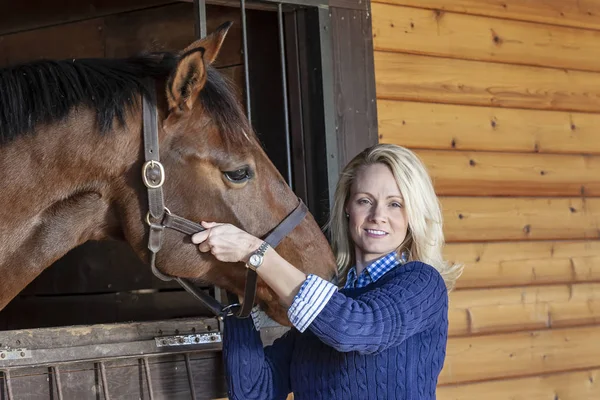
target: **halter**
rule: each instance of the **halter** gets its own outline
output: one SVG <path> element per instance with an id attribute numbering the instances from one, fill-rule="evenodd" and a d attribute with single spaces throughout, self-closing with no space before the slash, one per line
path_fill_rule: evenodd
<path id="1" fill-rule="evenodd" d="M 145 162 L 142 168 L 142 179 L 148 191 L 149 210 L 146 216 L 146 222 L 149 227 L 148 249 L 151 253 L 151 269 L 155 276 L 164 281 L 175 280 L 189 293 L 201 302 L 222 320 L 226 316 L 234 315 L 239 318 L 245 318 L 250 314 L 255 301 L 258 276 L 256 272 L 247 267 L 244 299 L 242 304 L 235 303 L 225 306 L 212 297 L 196 288 L 188 279 L 167 275 L 159 271 L 156 265 L 156 255 L 163 245 L 165 227 L 186 234 L 191 235 L 206 230 L 202 225 L 174 214 L 165 206 L 162 187 L 165 181 L 164 166 L 160 163 L 155 86 L 151 85 L 150 98 L 143 97 L 143 129 Z M 264 240 L 274 248 L 303 220 L 308 211 L 304 203 L 299 198 L 299 204 L 280 224 L 273 229 Z"/>

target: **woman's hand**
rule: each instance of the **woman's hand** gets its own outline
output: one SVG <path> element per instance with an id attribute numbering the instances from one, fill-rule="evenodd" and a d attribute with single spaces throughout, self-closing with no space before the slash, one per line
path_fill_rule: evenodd
<path id="1" fill-rule="evenodd" d="M 211 252 L 216 259 L 225 262 L 247 262 L 250 255 L 253 252 L 261 245 L 262 241 L 246 232 L 230 224 L 225 224 L 210 222 L 201 222 L 202 226 L 207 230 L 192 235 L 191 239 L 194 244 L 198 244 L 198 247 L 201 252 Z"/>

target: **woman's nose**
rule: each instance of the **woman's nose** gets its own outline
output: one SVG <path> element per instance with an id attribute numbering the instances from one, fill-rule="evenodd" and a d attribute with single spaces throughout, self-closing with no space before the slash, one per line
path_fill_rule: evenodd
<path id="1" fill-rule="evenodd" d="M 387 218 L 386 211 L 385 207 L 379 205 L 375 205 L 371 210 L 371 214 L 370 217 L 372 221 L 377 222 L 384 222 Z"/>

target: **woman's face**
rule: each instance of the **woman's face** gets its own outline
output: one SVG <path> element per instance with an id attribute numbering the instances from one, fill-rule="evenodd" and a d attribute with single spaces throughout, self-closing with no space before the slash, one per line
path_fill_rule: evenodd
<path id="1" fill-rule="evenodd" d="M 365 263 L 376 259 L 387 254 L 400 246 L 406 237 L 408 224 L 402 195 L 391 171 L 386 165 L 379 163 L 360 168 L 351 189 L 350 195 L 346 204 L 346 212 L 349 216 L 349 228 L 351 237 L 355 245 L 357 262 Z"/>

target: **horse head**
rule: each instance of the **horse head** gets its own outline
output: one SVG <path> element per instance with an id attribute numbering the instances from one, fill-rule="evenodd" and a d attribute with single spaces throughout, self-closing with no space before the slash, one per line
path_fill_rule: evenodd
<path id="1" fill-rule="evenodd" d="M 298 206 L 298 199 L 263 150 L 233 90 L 211 64 L 215 61 L 231 24 L 227 23 L 205 38 L 192 43 L 176 57 L 174 67 L 163 84 L 162 91 L 165 95 L 158 113 L 160 159 L 164 172 L 164 203 L 168 211 L 191 221 L 215 221 L 231 223 L 259 237 L 264 237 Z M 212 283 L 237 295 L 242 295 L 246 278 L 245 266 L 218 262 L 214 257 L 199 252 L 186 235 L 171 231 L 164 235 L 164 243 L 156 258 L 156 264 L 161 273 L 181 278 L 196 279 Z M 334 274 L 335 264 L 327 242 L 312 216 L 308 214 L 275 248 L 285 259 L 306 273 L 313 273 L 328 279 Z M 139 244 L 147 232 L 140 229 L 140 217 L 145 214 L 148 192 L 139 184 L 131 186 L 136 188 L 136 202 L 122 202 L 128 242 Z M 280 307 L 274 294 L 266 285 L 259 283 L 257 293 L 259 302 L 268 314 L 280 323 L 287 323 L 285 311 Z M 131 174 L 139 182 L 139 165 L 134 165 Z M 147 258 L 148 250 L 136 246 L 139 253 Z"/>
<path id="2" fill-rule="evenodd" d="M 3 226 L 0 236 L 0 274 L 5 277 L 0 284 L 0 309 L 42 271 L 73 248 L 89 240 L 116 238 L 127 241 L 142 260 L 149 261 L 148 191 L 141 174 L 145 160 L 142 99 L 157 94 L 154 104 L 161 165 L 164 169 L 163 200 L 169 211 L 191 221 L 216 221 L 234 224 L 258 237 L 264 237 L 298 206 L 298 199 L 263 150 L 232 87 L 211 64 L 215 61 L 231 24 L 225 24 L 210 35 L 193 43 L 179 53 L 154 53 L 123 60 L 106 59 L 45 61 L 0 70 L 0 84 L 5 88 L 0 95 L 0 169 L 4 170 L 0 201 L 14 206 L 0 210 Z M 210 255 L 201 253 L 186 234 L 170 230 L 164 232 L 162 248 L 156 255 L 156 266 L 163 274 L 213 284 L 238 295 L 244 292 L 246 268 L 243 264 L 221 263 Z M 283 257 L 302 271 L 329 279 L 335 274 L 335 261 L 326 239 L 312 216 L 308 214 L 275 248 Z M 272 290 L 259 280 L 256 296 L 257 302 L 276 321 L 288 325 L 286 314 Z"/>

